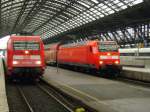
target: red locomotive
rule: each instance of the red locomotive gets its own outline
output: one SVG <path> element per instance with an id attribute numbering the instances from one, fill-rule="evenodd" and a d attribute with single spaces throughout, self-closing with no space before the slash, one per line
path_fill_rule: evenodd
<path id="1" fill-rule="evenodd" d="M 7 70 L 7 77 L 14 78 L 18 78 L 18 77 L 22 78 L 23 77 L 27 77 L 35 79 L 39 78 L 44 72 L 45 67 L 44 56 L 44 45 L 41 39 L 40 40 L 40 36 L 11 36 L 9 40 L 8 39 L 7 48 L 7 56 L 6 60 Z"/>
<path id="2" fill-rule="evenodd" d="M 96 41 L 82 41 L 84 42 L 73 43 L 59 46 L 58 52 L 57 55 L 57 61 L 59 64 L 63 64 L 73 66 L 77 66 L 88 69 L 93 71 L 94 70 L 99 71 L 101 75 L 104 74 L 104 75 L 107 74 L 111 75 L 113 74 L 114 76 L 120 73 L 121 69 L 120 62 L 120 54 L 118 51 L 118 45 L 113 41 L 102 41 L 104 42 Z"/>

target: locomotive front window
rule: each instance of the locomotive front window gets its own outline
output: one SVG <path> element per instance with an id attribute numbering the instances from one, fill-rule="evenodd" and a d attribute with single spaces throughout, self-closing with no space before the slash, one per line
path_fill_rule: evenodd
<path id="1" fill-rule="evenodd" d="M 14 40 L 13 45 L 14 50 L 39 50 L 40 48 L 39 42 L 31 41 L 15 41 Z"/>
<path id="2" fill-rule="evenodd" d="M 108 43 L 100 42 L 99 45 L 99 51 L 103 52 L 112 51 L 118 51 L 118 47 L 116 43 L 114 42 L 109 43 L 108 41 Z"/>

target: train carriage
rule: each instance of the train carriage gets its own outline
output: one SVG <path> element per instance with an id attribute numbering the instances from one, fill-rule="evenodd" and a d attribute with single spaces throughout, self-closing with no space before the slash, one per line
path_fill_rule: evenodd
<path id="1" fill-rule="evenodd" d="M 45 62 L 46 64 L 55 65 L 57 62 L 57 55 L 60 44 L 61 43 L 57 43 L 53 44 L 47 45 L 45 47 Z"/>
<path id="2" fill-rule="evenodd" d="M 40 36 L 11 36 L 9 40 L 8 39 L 7 48 L 7 55 L 6 62 L 7 72 L 6 76 L 12 78 L 23 78 L 25 77 L 37 79 L 38 78 L 44 73 L 45 66 L 44 57 L 44 45 L 41 39 L 40 40 Z"/>

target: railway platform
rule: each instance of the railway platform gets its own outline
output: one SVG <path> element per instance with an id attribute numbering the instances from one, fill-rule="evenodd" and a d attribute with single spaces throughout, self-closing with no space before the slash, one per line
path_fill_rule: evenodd
<path id="1" fill-rule="evenodd" d="M 123 77 L 134 79 L 139 80 L 146 82 L 150 82 L 150 68 L 144 68 L 130 67 L 123 67 L 123 71 L 122 74 L 119 74 Z"/>
<path id="2" fill-rule="evenodd" d="M 43 78 L 44 80 L 72 96 L 80 100 L 86 104 L 101 112 L 149 112 L 150 108 L 150 89 L 145 87 L 130 84 L 115 80 L 106 79 L 81 73 L 68 70 L 59 68 L 58 70 L 54 67 L 47 67 Z"/>
<path id="3" fill-rule="evenodd" d="M 4 69 L 2 60 L 0 57 L 0 112 L 9 112 L 9 110 L 7 100 L 5 86 L 5 82 L 4 73 Z"/>

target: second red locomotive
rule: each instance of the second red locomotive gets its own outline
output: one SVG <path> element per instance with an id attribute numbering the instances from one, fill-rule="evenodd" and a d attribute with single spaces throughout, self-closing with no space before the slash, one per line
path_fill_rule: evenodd
<path id="1" fill-rule="evenodd" d="M 27 77 L 35 79 L 39 78 L 43 73 L 45 68 L 44 57 L 44 45 L 41 39 L 40 40 L 40 36 L 11 36 L 9 40 L 8 39 L 7 48 L 6 64 L 7 70 L 7 77 L 14 78 L 23 77 Z"/>
<path id="2" fill-rule="evenodd" d="M 64 45 L 60 45 L 58 50 L 57 57 L 57 62 L 60 64 L 70 65 L 73 66 L 77 66 L 92 70 L 95 70 L 100 72 L 100 74 L 110 74 L 115 76 L 115 75 L 120 73 L 121 69 L 120 62 L 120 54 L 118 51 L 118 45 L 113 41 L 102 41 L 104 42 L 96 41 L 82 41 L 84 42 L 73 43 Z"/>

